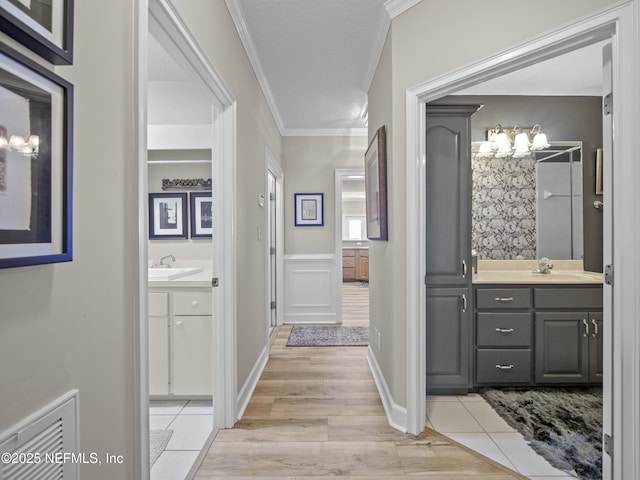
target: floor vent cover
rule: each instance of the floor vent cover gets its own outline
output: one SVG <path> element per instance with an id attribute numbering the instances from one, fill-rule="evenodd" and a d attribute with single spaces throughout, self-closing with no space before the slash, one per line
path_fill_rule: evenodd
<path id="1" fill-rule="evenodd" d="M 0 452 L 2 459 L 0 466 L 0 480 L 23 480 L 27 479 L 50 480 L 77 480 L 78 472 L 77 450 L 77 390 L 73 390 L 0 435 Z"/>

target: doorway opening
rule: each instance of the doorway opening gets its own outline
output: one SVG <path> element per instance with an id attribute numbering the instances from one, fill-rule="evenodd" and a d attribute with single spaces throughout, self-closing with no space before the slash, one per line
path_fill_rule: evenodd
<path id="1" fill-rule="evenodd" d="M 420 162 L 412 161 L 424 157 L 424 142 L 425 104 L 474 84 L 613 37 L 613 86 L 619 98 L 634 99 L 633 71 L 628 72 L 624 61 L 617 57 L 625 48 L 634 51 L 632 22 L 626 22 L 626 15 L 633 16 L 627 4 L 599 12 L 587 19 L 526 44 L 516 47 L 507 54 L 502 54 L 426 84 L 419 85 L 407 91 L 407 158 L 412 160 L 407 164 L 407 194 L 409 205 L 415 203 L 415 211 L 409 213 L 420 219 L 419 225 L 408 225 L 407 269 L 408 291 L 407 306 L 410 320 L 407 331 L 407 348 L 409 357 L 419 359 L 415 365 L 408 365 L 408 431 L 421 431 L 424 425 L 422 418 L 425 407 L 424 391 L 426 380 L 424 373 L 425 345 L 423 340 L 413 341 L 414 338 L 424 339 L 424 326 L 416 319 L 425 319 L 424 281 L 424 199 L 421 195 L 424 169 Z M 619 370 L 622 355 L 627 347 L 632 355 L 633 349 L 622 332 L 628 329 L 635 331 L 624 314 L 634 315 L 634 307 L 624 304 L 623 295 L 632 295 L 629 283 L 618 282 L 615 291 L 606 283 L 603 287 L 604 317 L 604 390 L 603 429 L 606 436 L 614 429 L 635 446 L 635 432 L 622 422 L 622 395 L 627 380 L 635 383 L 636 379 Z M 624 158 L 626 152 L 634 156 L 631 139 L 617 130 L 612 142 L 616 155 L 615 169 L 610 161 L 603 174 L 616 183 L 616 191 L 610 190 L 611 198 L 604 197 L 604 222 L 611 218 L 613 211 L 607 211 L 616 199 L 616 217 L 627 210 L 622 197 L 634 191 L 633 182 L 622 174 L 629 166 Z M 605 238 L 604 265 L 613 262 L 614 254 L 635 255 L 632 249 L 625 249 L 623 227 L 614 222 L 613 227 L 604 231 L 612 238 Z M 603 455 L 603 471 L 606 479 L 613 471 L 620 472 L 633 466 L 633 449 L 621 446 L 626 460 L 617 454 L 613 457 Z M 632 105 L 621 100 L 612 112 L 612 119 L 617 125 L 636 122 Z M 624 415 L 635 415 L 636 410 L 625 408 Z M 626 272 L 628 263 L 623 261 L 619 263 Z M 626 382 L 617 381 L 622 375 Z"/>
<path id="2" fill-rule="evenodd" d="M 336 174 L 336 196 L 335 200 L 336 212 L 336 255 L 340 262 L 339 276 L 341 283 L 342 302 L 340 302 L 342 326 L 347 327 L 369 327 L 369 243 L 366 230 L 365 179 L 364 170 L 354 169 L 337 169 Z"/>
<path id="3" fill-rule="evenodd" d="M 270 149 L 266 148 L 265 153 L 265 196 L 259 199 L 265 210 L 266 237 L 265 246 L 265 277 L 266 292 L 265 296 L 267 303 L 265 307 L 267 330 L 267 344 L 276 327 L 283 324 L 284 290 L 283 286 L 284 278 L 284 237 L 283 202 L 284 174 L 282 169 Z"/>
<path id="4" fill-rule="evenodd" d="M 138 19 L 136 96 L 138 175 L 137 193 L 138 209 L 138 265 L 139 271 L 136 349 L 138 388 L 136 392 L 137 423 L 136 428 L 136 477 L 150 479 L 150 452 L 152 440 L 149 421 L 150 387 L 155 375 L 149 364 L 157 359 L 163 366 L 169 364 L 161 377 L 170 377 L 165 387 L 167 397 L 195 403 L 182 405 L 179 412 L 187 415 L 180 422 L 188 424 L 201 415 L 206 416 L 206 442 L 211 441 L 216 428 L 230 428 L 236 420 L 237 398 L 235 323 L 236 319 L 235 228 L 235 158 L 236 108 L 234 99 L 185 26 L 174 6 L 164 0 L 152 0 L 139 3 Z M 185 76 L 193 85 L 191 94 L 200 96 L 203 108 L 195 108 L 204 120 L 196 125 L 182 121 L 190 114 L 181 109 L 169 124 L 158 123 L 155 129 L 166 134 L 154 135 L 147 118 L 160 115 L 161 111 L 149 112 L 154 89 L 148 71 L 154 42 L 159 43 L 161 59 L 175 62 L 182 77 L 171 81 L 183 81 Z M 148 157 L 155 161 L 154 169 L 170 168 L 178 160 L 182 161 L 180 170 L 198 176 L 198 180 L 216 179 L 215 187 L 208 190 L 209 195 L 193 195 L 195 208 L 190 206 L 191 194 L 204 192 L 179 192 L 168 201 L 153 201 L 154 211 L 150 213 L 149 181 L 159 181 L 149 173 Z M 189 254 L 183 248 L 193 238 L 203 263 L 199 268 L 200 291 L 185 292 L 177 288 L 160 293 L 160 310 L 156 310 L 156 298 L 150 299 L 149 273 L 177 273 L 167 265 L 180 258 L 184 263 Z M 181 254 L 173 251 L 156 258 L 149 244 L 149 218 L 157 213 L 171 222 L 160 225 L 160 231 L 168 225 L 177 228 L 176 219 L 179 215 L 187 236 L 182 233 Z M 207 447 L 198 452 L 195 444 L 184 445 L 195 439 L 175 432 L 165 445 L 175 447 L 177 452 L 186 447 L 199 459 Z M 164 152 L 150 154 L 156 141 L 183 142 L 177 148 L 155 148 Z M 151 328 L 151 317 L 164 317 L 168 328 Z M 176 286 L 180 278 L 167 278 L 154 286 Z M 171 475 L 173 479 L 188 474 L 188 458 L 179 472 Z M 158 340 L 168 348 L 156 349 L 149 344 Z M 187 359 L 193 361 L 195 353 L 197 368 L 189 368 Z M 168 181 L 182 186 L 181 175 Z M 191 348 L 196 336 L 200 348 Z M 161 264 L 161 269 L 149 269 L 152 264 Z M 207 238 L 211 226 L 217 233 Z M 198 213 L 191 222 L 189 212 Z M 206 406 L 196 403 L 206 398 Z"/>

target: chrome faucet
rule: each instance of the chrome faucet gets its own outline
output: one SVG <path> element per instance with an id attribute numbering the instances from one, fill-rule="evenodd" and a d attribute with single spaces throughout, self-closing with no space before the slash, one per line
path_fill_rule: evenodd
<path id="1" fill-rule="evenodd" d="M 170 258 L 174 263 L 176 259 L 174 255 L 166 255 L 168 256 L 161 257 L 159 263 L 155 265 L 153 265 L 153 268 L 170 268 L 171 264 L 168 263 L 164 263 L 164 261 Z"/>
<path id="2" fill-rule="evenodd" d="M 537 269 L 533 271 L 533 273 L 544 274 L 551 274 L 550 270 L 553 268 L 553 264 L 551 264 L 549 259 L 545 257 L 538 259 L 538 267 Z"/>

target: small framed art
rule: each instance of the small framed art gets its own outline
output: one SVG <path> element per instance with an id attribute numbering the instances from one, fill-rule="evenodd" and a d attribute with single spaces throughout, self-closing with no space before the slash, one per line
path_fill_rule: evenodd
<path id="1" fill-rule="evenodd" d="M 212 238 L 212 192 L 190 192 L 190 224 L 191 238 Z"/>
<path id="2" fill-rule="evenodd" d="M 324 226 L 324 218 L 323 193 L 294 193 L 295 201 L 295 226 Z"/>
<path id="3" fill-rule="evenodd" d="M 149 193 L 149 239 L 153 240 L 166 239 L 187 239 L 187 193 Z"/>

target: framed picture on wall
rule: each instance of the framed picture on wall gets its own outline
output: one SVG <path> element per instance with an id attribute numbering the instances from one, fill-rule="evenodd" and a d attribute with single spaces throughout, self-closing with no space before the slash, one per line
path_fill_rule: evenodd
<path id="1" fill-rule="evenodd" d="M 295 226 L 324 226 L 324 216 L 323 193 L 294 193 L 295 201 Z"/>
<path id="2" fill-rule="evenodd" d="M 369 145 L 365 155 L 365 180 L 366 202 L 367 234 L 368 239 L 373 240 L 388 240 L 387 218 L 386 171 L 386 133 L 385 126 L 381 126 L 377 131 Z"/>
<path id="3" fill-rule="evenodd" d="M 4 45 L 0 44 L 0 189 L 0 268 L 72 261 L 73 139 L 73 86 L 65 80 Z"/>
<path id="4" fill-rule="evenodd" d="M 72 64 L 73 58 L 73 15 L 74 7 L 73 0 L 0 0 L 0 30 L 53 64 L 62 65 Z"/>
<path id="5" fill-rule="evenodd" d="M 166 239 L 187 239 L 187 193 L 149 193 L 149 239 L 153 240 Z"/>
<path id="6" fill-rule="evenodd" d="M 190 214 L 191 238 L 212 238 L 212 192 L 190 192 Z"/>

